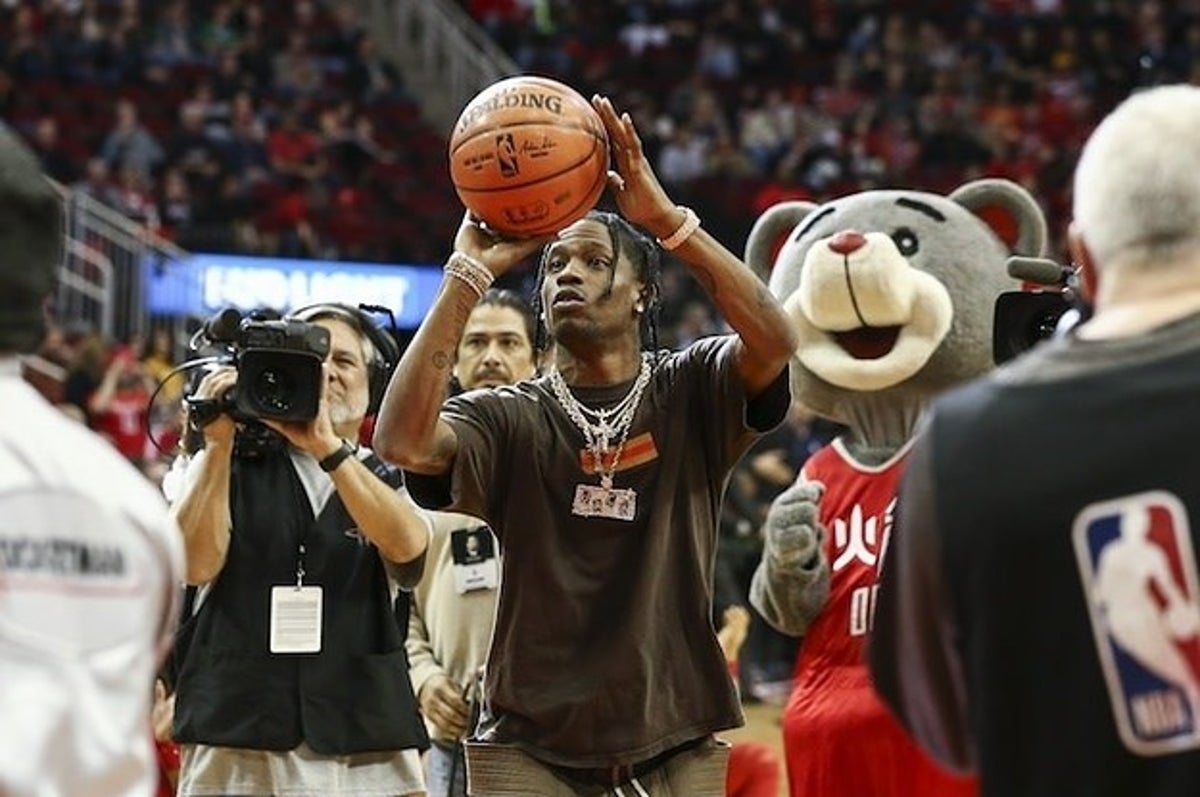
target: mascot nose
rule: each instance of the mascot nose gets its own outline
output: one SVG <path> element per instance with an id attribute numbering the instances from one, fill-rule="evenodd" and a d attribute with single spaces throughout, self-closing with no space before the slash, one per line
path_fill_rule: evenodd
<path id="1" fill-rule="evenodd" d="M 868 242 L 863 234 L 851 229 L 842 231 L 833 236 L 829 241 L 827 245 L 829 249 L 836 253 L 844 256 L 849 255 L 864 246 Z"/>

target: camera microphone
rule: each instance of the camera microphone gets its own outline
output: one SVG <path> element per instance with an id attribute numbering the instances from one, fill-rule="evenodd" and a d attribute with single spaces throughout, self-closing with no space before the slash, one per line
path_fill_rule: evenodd
<path id="1" fill-rule="evenodd" d="M 204 323 L 203 332 L 205 337 L 214 342 L 231 342 L 236 340 L 242 319 L 242 315 L 236 308 L 227 307 L 210 318 Z"/>
<path id="2" fill-rule="evenodd" d="M 1007 273 L 1011 277 L 1022 281 L 1050 287 L 1065 287 L 1072 273 L 1071 269 L 1065 267 L 1055 261 L 1045 258 L 1022 256 L 1010 256 L 1006 262 Z"/>
<path id="3" fill-rule="evenodd" d="M 1016 255 L 1006 259 L 1007 274 L 1012 278 L 1040 286 L 1046 290 L 1015 290 L 999 294 L 995 304 L 993 322 L 993 359 L 999 365 L 1028 350 L 1042 340 L 1063 335 L 1074 326 L 1090 318 L 1091 308 L 1081 297 L 1078 271 L 1050 259 Z"/>

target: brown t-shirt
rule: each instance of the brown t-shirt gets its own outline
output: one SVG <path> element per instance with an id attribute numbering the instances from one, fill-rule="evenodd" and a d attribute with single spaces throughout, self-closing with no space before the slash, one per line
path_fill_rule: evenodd
<path id="1" fill-rule="evenodd" d="M 637 492 L 634 521 L 574 515 L 571 508 L 577 485 L 599 485 L 599 475 L 584 469 L 588 458 L 584 438 L 554 396 L 546 378 L 498 389 L 476 391 L 448 400 L 441 415 L 458 433 L 459 451 L 448 478 L 410 477 L 410 488 L 419 497 L 434 486 L 456 511 L 484 518 L 496 532 L 504 549 L 502 584 L 486 676 L 485 705 L 477 735 L 481 740 L 516 744 L 544 762 L 575 768 L 637 763 L 690 740 L 742 723 L 741 708 L 712 628 L 711 598 L 719 506 L 730 471 L 754 438 L 782 421 L 790 401 L 786 373 L 750 403 L 734 367 L 735 337 L 705 338 L 680 353 L 661 353 L 636 415 L 614 478 L 614 487 Z M 590 407 L 612 406 L 630 389 L 629 383 L 573 392 Z"/>

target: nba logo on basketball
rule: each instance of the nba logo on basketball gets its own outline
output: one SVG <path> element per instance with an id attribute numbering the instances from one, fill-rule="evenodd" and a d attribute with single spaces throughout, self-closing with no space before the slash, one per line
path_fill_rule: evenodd
<path id="1" fill-rule="evenodd" d="M 517 152 L 512 133 L 506 133 L 496 137 L 497 160 L 501 173 L 504 177 L 516 177 L 520 172 Z"/>
<path id="2" fill-rule="evenodd" d="M 1168 492 L 1155 491 L 1090 505 L 1077 516 L 1072 535 L 1098 653 L 1112 703 L 1118 731 L 1125 746 L 1139 755 L 1162 755 L 1200 747 L 1200 588 L 1186 511 L 1179 499 Z"/>

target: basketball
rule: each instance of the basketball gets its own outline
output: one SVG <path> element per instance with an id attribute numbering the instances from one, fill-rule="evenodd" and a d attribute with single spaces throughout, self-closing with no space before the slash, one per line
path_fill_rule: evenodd
<path id="1" fill-rule="evenodd" d="M 608 138 L 600 117 L 584 97 L 560 82 L 541 77 L 519 76 L 500 81 L 479 92 L 465 107 L 455 125 L 449 144 L 450 177 L 463 204 L 494 230 L 521 238 L 554 233 L 583 217 L 596 204 L 605 186 L 609 162 Z"/>

